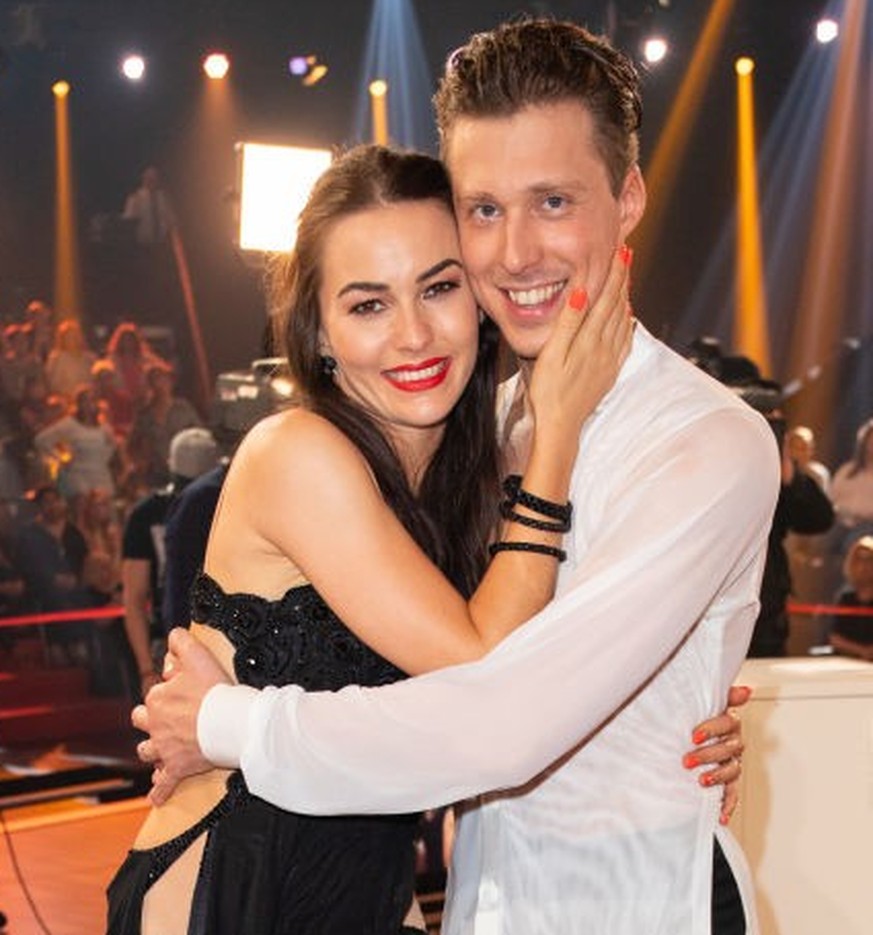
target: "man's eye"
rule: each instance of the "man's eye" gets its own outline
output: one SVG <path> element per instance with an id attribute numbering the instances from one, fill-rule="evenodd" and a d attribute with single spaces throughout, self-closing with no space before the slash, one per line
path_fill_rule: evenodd
<path id="1" fill-rule="evenodd" d="M 498 211 L 495 205 L 487 203 L 483 203 L 474 206 L 472 210 L 472 215 L 476 218 L 484 220 L 490 220 L 497 216 Z"/>
<path id="2" fill-rule="evenodd" d="M 566 204 L 566 200 L 564 196 L 556 194 L 550 194 L 544 200 L 544 204 L 546 208 L 553 211 L 563 208 Z"/>

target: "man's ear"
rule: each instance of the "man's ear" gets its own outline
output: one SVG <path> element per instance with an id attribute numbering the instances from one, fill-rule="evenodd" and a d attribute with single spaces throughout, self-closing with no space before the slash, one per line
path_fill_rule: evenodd
<path id="1" fill-rule="evenodd" d="M 637 225 L 645 212 L 647 197 L 646 189 L 642 174 L 638 165 L 634 164 L 625 177 L 618 199 L 619 204 L 621 240 L 626 240 Z"/>

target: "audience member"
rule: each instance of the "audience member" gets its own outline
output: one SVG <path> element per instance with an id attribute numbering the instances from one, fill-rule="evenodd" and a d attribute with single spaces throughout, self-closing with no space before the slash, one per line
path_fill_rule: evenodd
<path id="1" fill-rule="evenodd" d="M 854 529 L 861 525 L 873 527 L 873 418 L 860 425 L 856 435 L 856 444 L 853 456 L 849 461 L 841 465 L 835 473 L 831 487 L 831 497 L 841 526 L 847 529 Z"/>
<path id="2" fill-rule="evenodd" d="M 110 426 L 118 442 L 124 441 L 129 433 L 134 417 L 133 399 L 120 387 L 114 364 L 109 358 L 96 360 L 91 370 L 91 380 L 95 395 L 106 423 Z"/>
<path id="3" fill-rule="evenodd" d="M 768 420 L 773 428 L 782 452 L 782 480 L 776 508 L 768 540 L 767 555 L 760 594 L 760 608 L 748 652 L 748 657 L 780 657 L 786 655 L 789 626 L 787 602 L 793 588 L 785 539 L 789 532 L 807 534 L 824 533 L 833 525 L 834 513 L 830 501 L 817 482 L 808 474 L 797 468 L 792 460 L 781 414 L 777 411 L 768 415 Z"/>
<path id="4" fill-rule="evenodd" d="M 82 608 L 89 605 L 82 577 L 88 547 L 81 533 L 69 520 L 68 505 L 54 485 L 46 484 L 33 491 L 31 497 L 36 510 L 36 516 L 20 528 L 16 548 L 16 559 L 25 581 L 28 604 L 36 612 L 47 612 Z M 83 624 L 68 624 L 49 627 L 50 650 L 54 661 L 64 663 L 84 661 L 87 651 L 84 642 L 87 632 Z"/>
<path id="5" fill-rule="evenodd" d="M 137 413 L 127 441 L 127 454 L 131 467 L 147 486 L 152 487 L 166 483 L 169 478 L 167 459 L 171 439 L 185 428 L 201 426 L 202 421 L 195 408 L 187 399 L 175 395 L 173 370 L 167 363 L 155 362 L 149 366 L 146 375 L 148 396 L 145 404 Z"/>
<path id="6" fill-rule="evenodd" d="M 151 348 L 137 325 L 129 320 L 119 324 L 114 330 L 107 343 L 106 356 L 113 365 L 118 388 L 126 395 L 135 409 L 146 398 L 146 371 L 151 364 L 162 360 Z"/>
<path id="7" fill-rule="evenodd" d="M 785 541 L 785 547 L 789 560 L 793 595 L 801 601 L 818 602 L 828 600 L 833 592 L 833 587 L 828 585 L 827 552 L 827 537 L 822 534 L 812 536 L 789 531 Z M 804 425 L 798 425 L 789 430 L 786 437 L 788 453 L 796 468 L 809 476 L 818 483 L 823 492 L 829 495 L 831 476 L 829 469 L 815 458 L 816 441 L 812 429 Z"/>
<path id="8" fill-rule="evenodd" d="M 64 396 L 71 400 L 77 388 L 91 379 L 91 369 L 97 358 L 95 354 L 88 348 L 79 322 L 74 319 L 68 319 L 59 323 L 55 336 L 54 345 L 48 356 L 45 366 L 45 373 L 50 391 Z"/>
<path id="9" fill-rule="evenodd" d="M 122 528 L 115 514 L 115 507 L 109 491 L 98 487 L 90 490 L 79 499 L 75 522 L 87 543 L 88 551 L 83 573 L 84 584 L 96 595 L 99 604 L 121 597 L 121 558 Z"/>
<path id="10" fill-rule="evenodd" d="M 831 478 L 830 470 L 823 464 L 815 459 L 816 449 L 816 442 L 814 432 L 808 426 L 798 425 L 789 430 L 786 437 L 788 448 L 788 454 L 797 468 L 807 474 L 815 480 L 825 493 L 829 493 Z"/>
<path id="11" fill-rule="evenodd" d="M 170 445 L 169 462 L 171 481 L 169 485 L 148 495 L 133 508 L 125 524 L 122 549 L 122 575 L 126 633 L 137 668 L 137 680 L 143 695 L 157 682 L 165 649 L 166 630 L 161 615 L 166 564 L 164 536 L 167 513 L 175 499 L 190 481 L 214 467 L 219 459 L 219 449 L 211 433 L 205 428 L 195 427 L 186 429 L 174 436 Z"/>
<path id="12" fill-rule="evenodd" d="M 202 567 L 211 525 L 230 462 L 224 459 L 215 467 L 191 482 L 175 499 L 168 510 L 165 527 L 165 541 L 166 563 L 162 615 L 167 631 L 175 626 L 188 626 L 191 618 L 189 592 L 197 573 Z"/>
<path id="13" fill-rule="evenodd" d="M 836 652 L 873 662 L 873 536 L 867 535 L 855 540 L 848 549 L 843 566 L 845 586 L 837 598 L 837 604 L 841 607 L 867 610 L 867 615 L 834 615 L 828 634 L 829 642 Z"/>
<path id="14" fill-rule="evenodd" d="M 159 171 L 154 167 L 149 165 L 142 173 L 140 187 L 128 196 L 122 217 L 133 222 L 135 226 L 134 234 L 137 243 L 144 247 L 167 242 L 171 232 L 176 226 L 176 217 L 168 195 L 162 185 Z"/>
<path id="15" fill-rule="evenodd" d="M 55 312 L 48 303 L 39 299 L 31 301 L 25 309 L 25 328 L 29 331 L 31 351 L 42 366 L 44 365 L 54 344 L 54 328 Z"/>
<path id="16" fill-rule="evenodd" d="M 117 444 L 111 429 L 100 420 L 100 412 L 94 391 L 87 383 L 76 391 L 72 411 L 35 435 L 34 444 L 38 453 L 54 466 L 59 489 L 63 495 L 72 500 L 83 497 L 97 487 L 113 493 L 115 489 L 114 467 L 117 467 Z"/>
<path id="17" fill-rule="evenodd" d="M 3 331 L 3 341 L 4 351 L 0 368 L 0 376 L 6 396 L 15 403 L 21 402 L 25 393 L 25 383 L 29 377 L 43 374 L 43 365 L 32 352 L 29 329 L 18 323 L 7 324 Z"/>

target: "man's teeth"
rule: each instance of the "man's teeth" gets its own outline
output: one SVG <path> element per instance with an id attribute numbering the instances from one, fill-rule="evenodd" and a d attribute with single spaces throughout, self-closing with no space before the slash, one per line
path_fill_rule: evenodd
<path id="1" fill-rule="evenodd" d="M 524 290 L 507 290 L 509 297 L 515 304 L 523 306 L 531 306 L 541 304 L 547 302 L 564 288 L 565 282 L 561 282 Z"/>
<path id="2" fill-rule="evenodd" d="M 445 367 L 445 360 L 421 370 L 410 371 L 406 370 L 402 371 L 395 371 L 391 374 L 391 378 L 397 382 L 412 382 L 430 379 L 442 371 Z"/>

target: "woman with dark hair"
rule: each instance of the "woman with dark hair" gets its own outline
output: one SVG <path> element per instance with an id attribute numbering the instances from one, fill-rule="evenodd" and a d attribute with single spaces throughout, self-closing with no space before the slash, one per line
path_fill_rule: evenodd
<path id="1" fill-rule="evenodd" d="M 502 509 L 494 414 L 496 340 L 492 327 L 482 323 L 461 263 L 448 180 L 440 163 L 426 156 L 362 146 L 337 160 L 316 185 L 301 216 L 294 254 L 274 271 L 272 296 L 282 316 L 281 336 L 301 405 L 260 421 L 239 447 L 224 485 L 201 574 L 192 588 L 193 631 L 239 681 L 254 687 L 295 683 L 309 689 L 338 690 L 348 685 L 377 685 L 479 657 L 550 599 L 572 510 L 565 500 L 581 424 L 612 383 L 628 348 L 633 324 L 627 312 L 627 265 L 617 256 L 602 298 L 582 315 L 587 300 L 577 289 L 537 367 L 530 392 L 537 432 L 525 476 L 506 485 Z M 166 805 L 153 809 L 109 892 L 111 933 L 243 932 L 336 935 L 401 933 L 413 896 L 415 815 L 316 818 L 282 811 L 249 794 L 239 774 L 216 770 L 185 780 Z"/>

